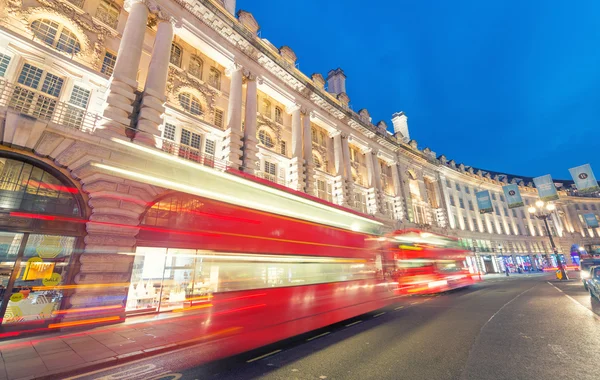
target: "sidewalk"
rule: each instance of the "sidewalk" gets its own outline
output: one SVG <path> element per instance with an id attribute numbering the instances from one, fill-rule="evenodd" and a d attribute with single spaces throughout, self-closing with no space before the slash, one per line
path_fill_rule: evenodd
<path id="1" fill-rule="evenodd" d="M 208 337 L 199 335 L 199 319 L 206 316 L 200 313 L 190 314 L 181 315 L 155 315 L 129 318 L 122 324 L 100 327 L 83 331 L 47 334 L 26 338 L 12 340 L 0 343 L 0 353 L 2 357 L 0 364 L 0 380 L 31 379 L 55 375 L 76 369 L 94 367 L 107 367 L 124 360 L 131 360 L 198 343 Z"/>

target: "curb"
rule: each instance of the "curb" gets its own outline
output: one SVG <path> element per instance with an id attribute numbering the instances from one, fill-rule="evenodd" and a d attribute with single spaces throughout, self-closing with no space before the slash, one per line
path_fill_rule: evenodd
<path id="1" fill-rule="evenodd" d="M 159 346 L 101 359 L 64 368 L 58 370 L 50 371 L 40 375 L 36 375 L 14 379 L 15 380 L 55 380 L 58 376 L 63 377 L 74 376 L 83 370 L 92 371 L 106 368 L 112 365 L 123 364 L 174 350 L 191 346 L 198 345 L 203 338 L 197 338 L 197 339 L 186 341 L 179 343 L 175 343 Z"/>

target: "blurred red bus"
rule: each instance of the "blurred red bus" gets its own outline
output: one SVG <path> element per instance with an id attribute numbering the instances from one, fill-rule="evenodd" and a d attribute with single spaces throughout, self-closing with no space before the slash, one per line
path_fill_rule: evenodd
<path id="1" fill-rule="evenodd" d="M 386 265 L 394 281 L 398 282 L 398 293 L 403 294 L 428 294 L 442 292 L 471 285 L 480 280 L 480 274 L 471 274 L 466 265 L 466 257 L 468 252 L 461 248 L 457 239 L 416 229 L 409 229 L 405 230 L 399 230 L 387 236 L 386 243 L 388 253 Z"/>

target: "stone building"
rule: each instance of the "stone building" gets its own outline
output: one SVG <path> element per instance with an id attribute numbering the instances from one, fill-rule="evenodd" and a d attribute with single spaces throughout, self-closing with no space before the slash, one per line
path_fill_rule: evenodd
<path id="1" fill-rule="evenodd" d="M 381 224 L 385 230 L 414 227 L 458 237 L 473 254 L 472 264 L 477 271 L 498 272 L 509 258 L 513 264 L 538 261 L 551 250 L 543 225 L 523 208 L 508 209 L 501 192 L 505 183 L 517 183 L 527 205 L 538 199 L 530 178 L 491 172 L 457 163 L 411 141 L 405 113 L 394 113 L 390 127 L 383 121 L 374 123 L 367 109 L 351 110 L 342 68 L 308 76 L 297 69 L 297 56 L 289 46 L 276 47 L 259 33 L 260 25 L 250 12 L 236 9 L 235 0 L 0 0 L 0 229 L 3 332 L 39 320 L 45 321 L 60 310 L 64 321 L 90 319 L 76 311 L 86 307 L 98 307 L 94 320 L 119 321 L 123 315 L 115 316 L 114 308 L 133 310 L 134 271 L 159 272 L 165 267 L 140 267 L 138 258 L 153 250 L 140 251 L 140 228 L 157 222 L 162 206 L 177 192 L 232 201 L 254 183 L 295 194 L 304 193 Z M 556 181 L 560 196 L 549 227 L 568 263 L 572 244 L 594 250 L 600 245 L 600 230 L 587 228 L 581 215 L 598 212 L 598 198 L 577 196 L 570 181 Z M 488 189 L 493 197 L 494 213 L 479 215 L 474 193 Z M 349 228 L 342 219 L 328 222 Z M 35 300 L 27 303 L 16 293 Z M 28 283 L 38 280 L 43 283 L 32 287 Z"/>

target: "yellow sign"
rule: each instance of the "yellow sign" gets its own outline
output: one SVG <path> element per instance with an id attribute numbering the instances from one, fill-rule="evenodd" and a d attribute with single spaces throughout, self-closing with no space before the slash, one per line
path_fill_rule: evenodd
<path id="1" fill-rule="evenodd" d="M 556 276 L 558 280 L 562 280 L 562 273 L 560 269 L 559 269 L 557 270 L 556 271 Z"/>
<path id="2" fill-rule="evenodd" d="M 41 243 L 36 249 L 37 254 L 42 258 L 54 258 L 58 256 L 63 250 L 63 248 L 60 243 L 61 236 L 44 235 Z"/>
<path id="3" fill-rule="evenodd" d="M 62 280 L 62 278 L 60 274 L 56 273 L 52 273 L 52 274 L 49 278 L 45 279 L 42 280 L 42 284 L 45 286 L 56 286 L 60 284 Z"/>
<path id="4" fill-rule="evenodd" d="M 24 296 L 22 293 L 15 293 L 11 295 L 10 300 L 12 302 L 19 302 L 23 300 Z"/>

